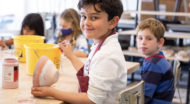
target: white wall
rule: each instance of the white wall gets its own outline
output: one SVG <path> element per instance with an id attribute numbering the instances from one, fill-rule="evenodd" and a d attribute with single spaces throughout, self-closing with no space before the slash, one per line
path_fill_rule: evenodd
<path id="1" fill-rule="evenodd" d="M 137 0 L 121 0 L 123 4 L 124 10 L 136 10 Z"/>
<path id="2" fill-rule="evenodd" d="M 8 30 L 19 30 L 21 26 L 21 23 L 25 15 L 32 12 L 47 13 L 55 13 L 59 14 L 67 8 L 74 8 L 78 11 L 77 6 L 79 0 L 0 0 L 0 22 L 1 20 L 1 16 L 6 15 L 12 14 L 15 15 L 14 18 L 14 23 L 10 24 L 12 25 L 7 26 Z M 122 0 L 122 2 L 124 6 L 124 10 L 135 10 L 136 8 L 136 0 Z M 1 28 L 0 30 L 1 32 Z"/>
<path id="3" fill-rule="evenodd" d="M 14 22 L 11 24 L 10 24 L 4 28 L 3 29 L 5 30 L 2 30 L 2 28 L 0 28 L 0 32 L 5 31 L 6 33 L 6 30 L 11 31 L 19 31 L 21 26 L 21 23 L 26 14 L 33 12 L 44 13 L 60 13 L 65 10 L 63 9 L 69 8 L 73 8 L 77 9 L 77 6 L 78 0 L 0 0 L 0 21 L 7 15 L 13 14 L 14 16 Z"/>
<path id="4" fill-rule="evenodd" d="M 21 27 L 19 27 L 20 25 L 20 21 L 22 21 L 24 14 L 24 8 L 23 6 L 25 2 L 24 1 L 26 0 L 0 0 L 0 15 L 1 17 L 12 14 L 14 15 L 14 20 L 13 24 L 8 26 L 9 29 L 13 31 L 17 30 Z M 0 18 L 0 22 L 1 20 L 3 18 Z"/>
<path id="5" fill-rule="evenodd" d="M 63 9 L 69 8 L 73 8 L 77 9 L 77 6 L 78 0 L 27 0 L 26 4 L 25 5 L 26 10 L 25 11 L 26 13 L 35 12 L 39 12 L 43 13 L 41 12 L 56 13 L 61 13 L 61 12 L 65 10 Z"/>

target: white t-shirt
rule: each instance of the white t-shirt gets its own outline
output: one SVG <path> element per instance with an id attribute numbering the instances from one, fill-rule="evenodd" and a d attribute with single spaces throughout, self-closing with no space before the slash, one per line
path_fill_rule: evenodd
<path id="1" fill-rule="evenodd" d="M 109 36 L 104 42 L 101 47 L 99 51 L 97 51 L 92 60 L 90 64 L 89 71 L 89 76 L 88 74 L 87 65 L 88 67 L 88 62 L 89 58 L 91 58 L 94 53 L 95 50 L 98 45 L 99 44 L 94 45 L 94 43 L 91 48 L 91 52 L 90 53 L 86 65 L 85 63 L 84 71 L 84 75 L 88 75 L 89 77 L 89 84 L 87 94 L 90 100 L 97 104 L 117 104 L 118 102 L 118 95 L 120 91 L 126 88 L 127 78 L 127 72 L 125 59 L 123 54 L 122 50 L 118 41 L 118 35 L 116 34 Z"/>
<path id="2" fill-rule="evenodd" d="M 88 45 L 86 37 L 83 35 L 79 35 L 76 41 L 76 45 L 74 49 L 75 50 L 83 51 L 84 52 L 88 54 Z"/>

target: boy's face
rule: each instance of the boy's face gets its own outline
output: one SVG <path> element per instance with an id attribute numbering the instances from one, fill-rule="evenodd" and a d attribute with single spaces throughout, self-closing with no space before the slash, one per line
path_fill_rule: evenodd
<path id="1" fill-rule="evenodd" d="M 114 28 L 112 22 L 112 20 L 108 21 L 108 14 L 105 12 L 101 10 L 100 10 L 99 6 L 96 5 L 96 9 L 102 12 L 99 12 L 95 11 L 95 10 L 93 5 L 88 5 L 81 8 L 81 17 L 80 26 L 83 33 L 87 38 L 91 39 L 95 39 L 95 41 L 100 41 Z"/>
<path id="2" fill-rule="evenodd" d="M 145 55 L 147 57 L 157 54 L 159 51 L 159 47 L 160 49 L 163 44 L 163 41 L 165 40 L 161 39 L 160 40 L 160 41 L 157 40 L 155 36 L 151 33 L 149 29 L 143 29 L 145 30 L 140 30 L 138 33 L 136 38 L 138 51 L 139 51 Z"/>

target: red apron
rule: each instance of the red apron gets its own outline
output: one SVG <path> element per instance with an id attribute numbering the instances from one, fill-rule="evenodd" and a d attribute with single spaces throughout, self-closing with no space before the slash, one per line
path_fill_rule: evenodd
<path id="1" fill-rule="evenodd" d="M 84 67 L 85 66 L 81 67 L 79 71 L 78 71 L 76 75 L 78 79 L 79 85 L 79 92 L 87 92 L 88 88 L 89 76 L 84 76 Z M 100 48 L 107 37 L 113 34 L 115 34 L 115 31 L 113 32 L 102 40 L 98 45 L 94 53 L 89 61 L 88 68 L 88 70 L 92 59 L 95 54 Z"/>

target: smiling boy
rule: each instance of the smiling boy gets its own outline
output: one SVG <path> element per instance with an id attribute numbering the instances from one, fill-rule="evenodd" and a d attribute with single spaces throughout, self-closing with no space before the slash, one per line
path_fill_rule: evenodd
<path id="1" fill-rule="evenodd" d="M 74 93 L 61 91 L 50 87 L 40 87 L 32 88 L 32 94 L 35 96 L 51 96 L 57 99 L 62 100 L 66 102 L 78 104 L 117 104 L 119 103 L 118 99 L 118 95 L 121 90 L 125 89 L 126 86 L 127 72 L 125 60 L 122 50 L 118 41 L 118 36 L 114 29 L 117 25 L 121 15 L 123 11 L 123 7 L 120 0 L 79 0 L 78 6 L 80 11 L 81 17 L 80 27 L 84 35 L 89 39 L 93 39 L 94 43 L 92 46 L 91 51 L 89 55 L 86 63 L 84 64 L 72 53 L 72 49 L 70 45 L 59 44 L 61 49 L 62 49 L 64 54 L 71 62 L 77 72 L 77 76 L 79 84 L 79 93 Z"/>

